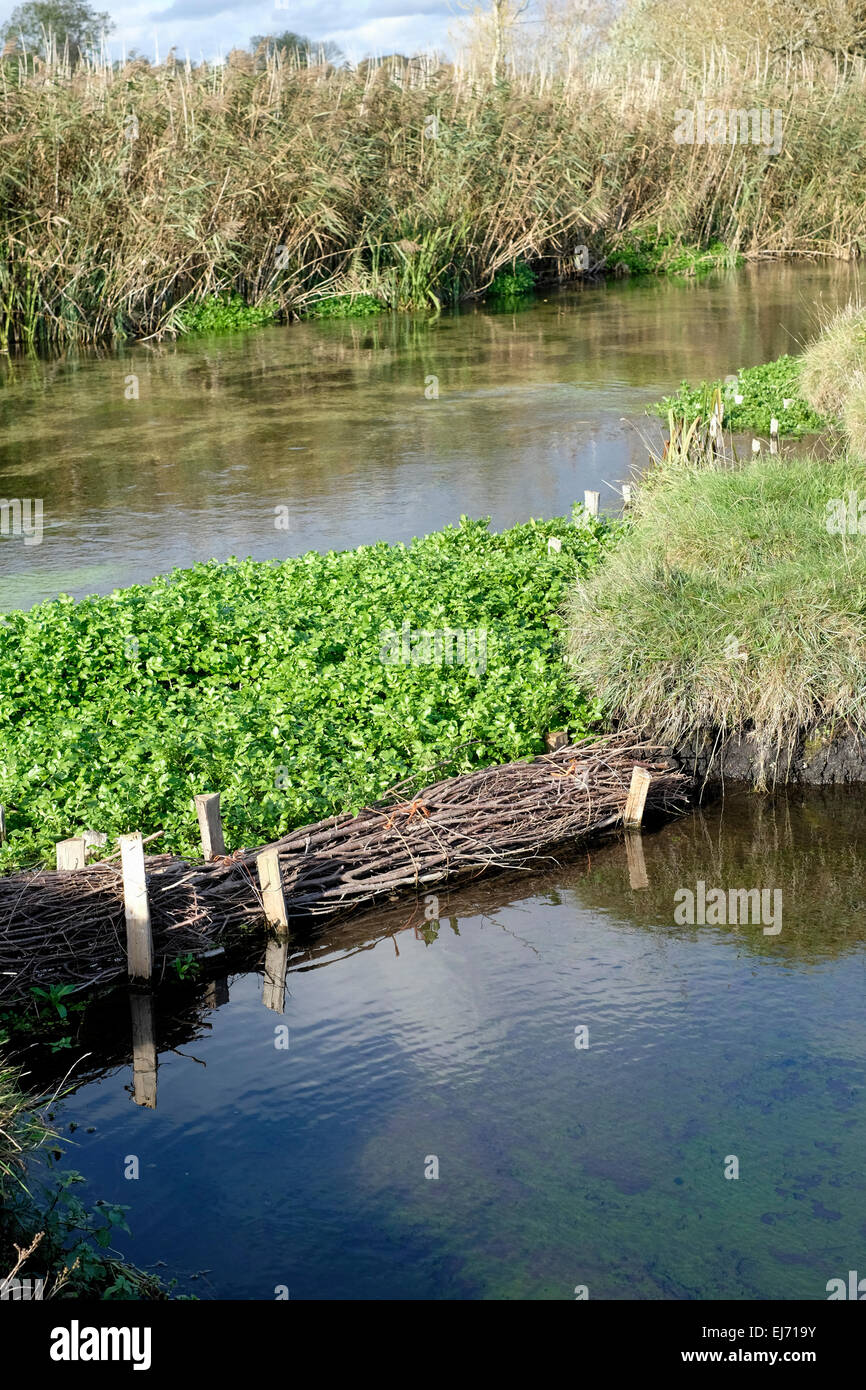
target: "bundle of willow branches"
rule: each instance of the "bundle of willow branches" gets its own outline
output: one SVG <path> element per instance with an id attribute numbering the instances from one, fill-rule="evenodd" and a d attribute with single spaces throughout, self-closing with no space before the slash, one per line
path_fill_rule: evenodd
<path id="1" fill-rule="evenodd" d="M 645 812 L 671 814 L 686 808 L 688 782 L 662 748 L 618 736 L 571 745 L 530 761 L 496 766 L 438 782 L 404 800 L 334 817 L 293 831 L 276 843 L 286 904 L 291 919 L 335 916 L 494 870 L 550 867 L 552 849 L 613 829 L 622 819 L 634 765 L 640 764 L 652 774 Z M 0 880 L 0 1001 L 24 997 L 33 985 L 69 983 L 84 986 L 124 975 L 126 965 L 122 876 L 117 864 L 105 863 L 70 872 L 19 873 Z M 264 914 L 255 861 L 260 850 L 243 850 L 198 866 L 166 854 L 146 859 L 156 971 L 184 953 L 200 956 L 222 944 L 236 944 L 243 929 L 262 924 Z"/>

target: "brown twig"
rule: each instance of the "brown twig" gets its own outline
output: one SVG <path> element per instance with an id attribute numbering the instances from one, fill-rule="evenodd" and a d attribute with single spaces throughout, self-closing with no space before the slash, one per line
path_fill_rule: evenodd
<path id="1" fill-rule="evenodd" d="M 275 843 L 289 916 L 335 918 L 401 894 L 409 895 L 499 869 L 536 869 L 555 847 L 601 834 L 621 824 L 633 767 L 639 762 L 652 774 L 645 813 L 675 814 L 687 807 L 689 782 L 673 765 L 665 750 L 624 734 L 568 746 L 531 760 L 490 767 L 440 781 L 389 807 L 372 807 L 293 830 Z M 117 866 L 103 860 L 78 871 L 21 873 L 0 880 L 0 996 L 4 1003 L 29 998 L 32 986 L 63 982 L 82 987 L 126 974 L 122 879 Z M 197 866 L 168 854 L 146 857 L 156 968 L 184 952 L 197 958 L 263 920 L 255 858 L 261 850 L 240 851 Z"/>

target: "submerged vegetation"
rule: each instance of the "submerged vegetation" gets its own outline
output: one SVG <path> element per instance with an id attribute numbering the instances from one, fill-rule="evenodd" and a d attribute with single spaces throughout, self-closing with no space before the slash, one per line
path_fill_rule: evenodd
<path id="1" fill-rule="evenodd" d="M 860 55 L 796 51 L 768 32 L 766 52 L 713 48 L 710 62 L 665 57 L 649 66 L 629 41 L 562 63 L 543 58 L 508 65 L 497 73 L 468 57 L 451 64 L 394 58 L 341 68 L 271 46 L 218 67 L 136 59 L 116 66 L 9 55 L 0 62 L 0 344 L 17 347 L 143 337 L 250 321 L 249 313 L 292 318 L 332 302 L 358 310 L 370 300 L 393 309 L 427 309 L 486 294 L 580 276 L 590 263 L 637 273 L 666 269 L 688 274 L 757 254 L 855 255 L 866 225 L 866 177 L 858 146 L 866 112 L 866 63 Z M 759 144 L 678 144 L 676 110 L 697 105 L 778 111 L 783 129 L 782 154 Z"/>
<path id="2" fill-rule="evenodd" d="M 617 532 L 618 523 L 586 517 L 577 508 L 578 526 L 565 518 L 528 523 L 494 535 L 484 521 L 469 521 L 404 545 L 381 544 L 269 563 L 251 561 L 202 564 L 126 590 L 77 602 L 64 596 L 25 612 L 9 612 L 0 631 L 0 801 L 6 808 L 8 840 L 0 851 L 4 871 L 42 857 L 50 862 L 55 841 L 90 827 L 115 836 L 132 828 L 165 834 L 159 848 L 196 854 L 198 836 L 190 798 L 203 790 L 220 790 L 228 843 L 235 847 L 277 838 L 291 827 L 379 799 L 396 783 L 440 764 L 454 772 L 543 752 L 543 734 L 552 727 L 587 733 L 596 715 L 594 700 L 575 690 L 563 664 L 558 611 L 575 574 L 593 568 Z"/>

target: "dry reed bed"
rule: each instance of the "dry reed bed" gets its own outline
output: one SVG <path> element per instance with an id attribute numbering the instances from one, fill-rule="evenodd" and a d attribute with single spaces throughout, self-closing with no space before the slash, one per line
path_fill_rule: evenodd
<path id="1" fill-rule="evenodd" d="M 613 736 L 566 747 L 528 762 L 506 764 L 441 781 L 413 795 L 412 800 L 339 816 L 291 832 L 276 843 L 289 918 L 337 918 L 354 910 L 496 870 L 548 867 L 555 847 L 607 831 L 621 823 L 634 765 L 638 762 L 652 773 L 646 813 L 670 815 L 688 805 L 688 781 L 659 746 Z M 0 1000 L 7 1004 L 27 998 L 32 986 L 49 983 L 85 986 L 123 977 L 126 969 L 124 915 L 120 868 L 105 863 L 79 871 L 19 873 L 0 880 Z M 255 864 L 257 849 L 196 866 L 168 855 L 147 858 L 156 974 L 180 954 L 199 956 L 221 944 L 236 944 L 246 928 L 262 925 L 262 904 Z"/>
<path id="2" fill-rule="evenodd" d="M 329 293 L 377 293 L 401 308 L 482 292 L 496 270 L 522 255 L 559 274 L 573 274 L 579 244 L 612 251 L 626 233 L 669 234 L 690 244 L 717 238 L 751 256 L 788 252 L 832 256 L 856 254 L 866 220 L 866 170 L 857 152 L 866 116 L 866 65 L 858 58 L 842 66 L 790 51 L 739 56 L 713 49 L 703 67 L 624 67 L 604 61 L 558 73 L 541 65 L 497 86 L 470 68 L 424 62 L 371 65 L 363 71 L 292 66 L 274 58 L 257 71 L 251 59 L 220 68 L 130 63 L 123 68 L 43 66 L 33 73 L 12 60 L 0 64 L 0 343 L 95 341 L 172 332 L 173 316 L 184 300 L 231 288 L 254 304 L 272 300 L 289 316 Z M 760 145 L 678 145 L 675 111 L 700 101 L 728 108 L 763 107 L 784 112 L 783 152 L 773 157 Z"/>

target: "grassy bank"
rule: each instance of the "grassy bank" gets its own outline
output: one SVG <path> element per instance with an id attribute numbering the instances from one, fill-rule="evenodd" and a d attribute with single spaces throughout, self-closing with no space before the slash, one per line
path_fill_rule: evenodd
<path id="1" fill-rule="evenodd" d="M 54 1165 L 62 1153 L 44 1115 L 48 1102 L 40 1104 L 21 1090 L 19 1073 L 0 1060 L 0 1285 L 11 1277 L 44 1280 L 43 1298 L 160 1299 L 169 1296 L 158 1280 L 121 1260 L 110 1248 L 115 1231 L 126 1230 L 123 1207 L 106 1203 L 87 1207 L 76 1191 L 84 1181 L 75 1171 L 59 1172 Z"/>
<path id="2" fill-rule="evenodd" d="M 25 612 L 10 612 L 0 630 L 0 802 L 6 806 L 8 841 L 0 850 L 3 871 L 41 858 L 51 863 L 55 841 L 89 828 L 115 835 L 133 829 L 165 832 L 159 848 L 196 854 L 198 837 L 190 802 L 194 792 L 220 790 L 228 843 L 234 848 L 274 839 L 293 826 L 371 802 L 404 777 L 422 776 L 444 758 L 442 775 L 543 752 L 545 730 L 566 727 L 580 735 L 593 727 L 594 700 L 575 690 L 563 665 L 558 611 L 575 574 L 591 571 L 617 532 L 616 522 L 559 518 L 492 534 L 484 522 L 469 521 L 404 545 L 379 544 L 344 553 L 314 553 L 280 563 L 207 563 L 104 597 L 75 602 L 63 597 Z M 549 538 L 561 539 L 561 550 L 547 548 Z"/>
<path id="3" fill-rule="evenodd" d="M 175 332 L 213 296 L 237 296 L 252 311 L 294 316 L 320 303 L 365 295 L 392 308 L 426 308 L 480 294 L 525 263 L 540 280 L 578 275 L 584 262 L 639 269 L 699 270 L 703 260 L 783 253 L 849 255 L 865 237 L 866 177 L 858 146 L 866 115 L 866 64 L 780 50 L 775 45 L 761 55 L 718 52 L 711 65 L 667 63 L 664 71 L 607 55 L 559 74 L 543 66 L 512 71 L 495 83 L 485 68 L 417 62 L 368 64 L 361 70 L 297 67 L 272 58 L 258 67 L 240 60 L 219 68 L 132 62 L 121 68 L 29 66 L 12 57 L 0 63 L 0 342 L 23 346 Z M 779 154 L 760 144 L 678 144 L 676 112 L 700 103 L 724 109 L 759 108 L 781 113 L 783 136 Z"/>
<path id="4" fill-rule="evenodd" d="M 657 468 L 639 493 L 634 525 L 600 570 L 578 585 L 568 604 L 571 661 L 580 686 L 596 691 L 609 718 L 652 730 L 654 736 L 679 745 L 708 730 L 724 733 L 752 729 L 771 746 L 790 747 L 800 730 L 829 729 L 840 724 L 866 725 L 866 550 L 856 525 L 856 500 L 866 491 L 866 467 L 850 456 L 824 460 L 766 456 L 741 468 L 718 468 L 712 459 L 674 457 Z M 853 533 L 847 523 L 852 495 L 855 501 Z"/>
<path id="5" fill-rule="evenodd" d="M 821 333 L 807 348 L 802 359 L 802 389 L 811 407 L 824 412 L 842 428 L 849 439 L 852 449 L 859 457 L 866 458 L 866 310 L 860 302 L 852 302 L 826 322 Z"/>

